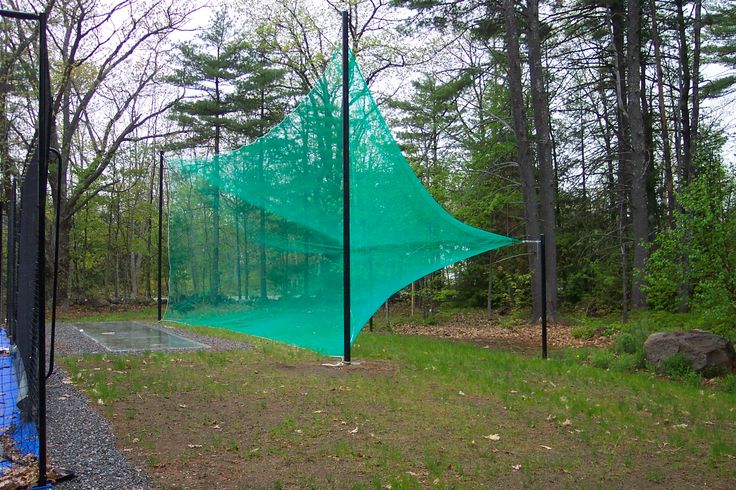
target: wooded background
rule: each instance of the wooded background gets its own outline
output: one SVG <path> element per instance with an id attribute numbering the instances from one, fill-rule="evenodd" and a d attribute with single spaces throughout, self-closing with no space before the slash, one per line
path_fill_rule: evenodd
<path id="1" fill-rule="evenodd" d="M 444 1 L 440 0 L 273 0 L 198 4 L 183 0 L 51 0 L 47 2 L 3 0 L 3 8 L 48 12 L 54 123 L 51 142 L 62 154 L 62 164 L 51 161 L 49 208 L 61 199 L 61 295 L 67 303 L 149 300 L 155 290 L 158 155 L 207 156 L 252 142 L 289 112 L 317 79 L 339 40 L 340 10 L 350 9 L 351 48 L 410 163 L 435 198 L 459 219 L 478 227 L 522 239 L 546 235 L 548 309 L 553 318 L 564 307 L 595 315 L 646 307 L 674 311 L 701 310 L 725 326 L 736 310 L 736 177 L 728 138 L 733 136 L 736 77 L 736 4 L 715 0 Z M 541 312 L 535 244 L 483 254 L 426 277 L 401 292 L 426 316 L 444 305 L 486 307 L 489 312 L 531 308 L 533 319 Z M 37 28 L 30 23 L 3 19 L 0 76 L 0 166 L 3 203 L 9 202 L 12 179 L 22 179 L 34 143 L 37 107 Z M 246 258 L 258 268 L 258 252 L 245 250 Z M 62 172 L 62 187 L 56 189 L 57 172 Z"/>

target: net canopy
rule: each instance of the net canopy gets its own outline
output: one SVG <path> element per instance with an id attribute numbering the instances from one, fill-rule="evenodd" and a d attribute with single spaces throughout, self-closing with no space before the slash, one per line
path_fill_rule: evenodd
<path id="1" fill-rule="evenodd" d="M 169 161 L 169 300 L 165 320 L 225 328 L 303 347 L 332 356 L 343 354 L 343 278 L 342 63 L 337 52 L 318 81 L 292 113 L 260 139 L 233 152 L 203 159 Z M 430 196 L 409 166 L 386 124 L 352 55 L 349 59 L 349 88 L 351 344 L 374 312 L 395 292 L 430 272 L 477 254 L 511 244 L 516 240 L 471 227 L 455 219 Z"/>

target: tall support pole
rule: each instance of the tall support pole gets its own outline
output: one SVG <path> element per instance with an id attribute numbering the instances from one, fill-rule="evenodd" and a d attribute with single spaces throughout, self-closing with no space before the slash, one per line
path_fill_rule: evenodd
<path id="1" fill-rule="evenodd" d="M 17 248 L 16 243 L 16 201 L 17 197 L 16 182 L 12 177 L 11 192 L 11 198 L 8 209 L 7 244 L 7 262 L 6 275 L 7 279 L 6 296 L 6 321 L 9 328 L 9 335 L 15 343 L 15 301 L 16 297 L 15 293 L 16 289 L 16 252 Z"/>
<path id="2" fill-rule="evenodd" d="M 157 304 L 158 310 L 158 321 L 162 321 L 162 267 L 163 219 L 163 178 L 164 156 L 164 151 L 160 151 L 159 156 L 159 190 L 158 229 L 158 276 L 157 288 L 158 300 Z"/>
<path id="3" fill-rule="evenodd" d="M 540 271 L 540 277 L 541 285 L 540 283 L 541 297 L 541 315 L 542 337 L 542 358 L 547 359 L 547 320 L 546 275 L 545 241 L 544 234 L 540 234 L 539 239 Z"/>
<path id="4" fill-rule="evenodd" d="M 4 208 L 3 204 L 0 200 L 0 322 L 3 318 L 2 313 L 2 267 L 3 245 L 3 222 L 2 220 Z"/>
<path id="5" fill-rule="evenodd" d="M 347 11 L 342 11 L 342 132 L 343 154 L 343 257 L 344 327 L 344 363 L 349 364 L 351 360 L 351 311 L 350 238 L 350 156 L 349 139 L 349 75 L 348 36 L 349 20 Z"/>
<path id="6" fill-rule="evenodd" d="M 38 307 L 38 349 L 39 353 L 38 366 L 38 393 L 39 401 L 38 412 L 39 452 L 39 470 L 38 485 L 43 486 L 47 484 L 46 469 L 47 464 L 46 397 L 46 359 L 45 352 L 46 348 L 45 331 L 45 214 L 46 184 L 48 168 L 49 152 L 50 112 L 50 87 L 47 39 L 47 17 L 46 12 L 41 12 L 38 17 L 39 23 L 39 131 L 38 147 L 39 161 L 38 169 L 39 175 L 38 204 L 37 208 L 38 216 L 38 263 L 37 267 Z"/>
<path id="7" fill-rule="evenodd" d="M 62 157 L 60 152 L 55 148 L 49 148 L 49 151 L 55 154 L 57 161 L 57 178 L 56 185 L 57 189 L 54 224 L 54 256 L 52 286 L 51 319 L 51 334 L 49 354 L 49 363 L 48 371 L 46 375 L 47 380 L 52 374 L 54 369 L 55 349 L 56 323 L 56 311 L 58 291 L 59 259 L 60 237 L 61 203 L 62 195 L 61 195 L 63 175 L 62 170 Z"/>

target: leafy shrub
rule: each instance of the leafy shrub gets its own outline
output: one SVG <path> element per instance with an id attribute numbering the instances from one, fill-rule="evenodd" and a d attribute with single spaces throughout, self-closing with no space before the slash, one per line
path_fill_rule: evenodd
<path id="1" fill-rule="evenodd" d="M 580 339 L 590 339 L 599 336 L 610 336 L 614 334 L 618 331 L 618 327 L 612 324 L 604 325 L 593 323 L 587 323 L 573 328 L 571 332 L 574 337 Z"/>
<path id="2" fill-rule="evenodd" d="M 659 369 L 662 373 L 671 377 L 681 379 L 693 372 L 690 362 L 680 352 L 662 360 L 660 364 Z"/>
<path id="3" fill-rule="evenodd" d="M 719 389 L 727 393 L 736 394 L 736 374 L 729 374 L 721 379 L 719 383 Z"/>
<path id="4" fill-rule="evenodd" d="M 622 371 L 629 372 L 638 370 L 646 367 L 646 359 L 643 350 L 632 353 L 625 353 L 621 354 L 612 361 L 611 368 L 617 371 Z"/>
<path id="5" fill-rule="evenodd" d="M 590 355 L 590 361 L 592 366 L 603 369 L 607 369 L 611 366 L 613 359 L 613 355 L 609 351 L 605 350 L 601 350 Z"/>
<path id="6" fill-rule="evenodd" d="M 642 350 L 642 345 L 639 340 L 634 334 L 627 332 L 622 332 L 616 339 L 614 343 L 613 350 L 618 353 L 633 354 L 637 352 Z"/>
<path id="7" fill-rule="evenodd" d="M 687 384 L 693 386 L 701 386 L 703 379 L 699 373 L 692 371 L 689 372 L 680 379 Z"/>
<path id="8" fill-rule="evenodd" d="M 718 151 L 714 151 L 720 137 L 711 135 L 698 150 L 698 176 L 677 196 L 682 209 L 675 212 L 675 226 L 658 234 L 646 266 L 646 292 L 650 307 L 663 310 L 676 311 L 680 305 L 680 291 L 684 284 L 692 293 L 687 299 L 687 306 L 703 313 L 707 322 L 719 326 L 719 332 L 730 336 L 735 334 L 722 331 L 735 328 L 729 320 L 736 312 L 736 276 L 731 272 L 736 261 L 736 250 L 731 245 L 736 239 L 736 216 L 733 205 L 733 196 L 736 191 L 736 176 L 725 169 Z"/>

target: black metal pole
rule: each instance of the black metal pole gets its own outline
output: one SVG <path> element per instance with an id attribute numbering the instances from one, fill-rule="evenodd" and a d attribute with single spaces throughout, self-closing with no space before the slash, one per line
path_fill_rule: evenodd
<path id="1" fill-rule="evenodd" d="M 348 12 L 343 10 L 342 15 L 342 131 L 343 153 L 343 260 L 344 322 L 344 362 L 348 365 L 351 361 L 351 294 L 350 255 L 350 160 L 349 135 L 349 80 L 348 31 L 349 25 Z"/>
<path id="2" fill-rule="evenodd" d="M 546 269 L 545 246 L 545 239 L 544 234 L 540 234 L 539 239 L 540 272 L 541 307 L 542 342 L 542 356 L 545 360 L 547 357 L 547 326 L 546 281 Z"/>
<path id="3" fill-rule="evenodd" d="M 164 156 L 164 151 L 162 150 L 159 154 L 159 189 L 158 240 L 158 317 L 158 321 L 162 321 L 162 252 L 163 218 L 163 178 Z"/>
<path id="4" fill-rule="evenodd" d="M 0 16 L 22 20 L 28 20 L 39 21 L 41 17 L 37 14 L 22 12 L 10 10 L 2 9 L 0 12 Z"/>
<path id="5" fill-rule="evenodd" d="M 37 283 L 39 291 L 38 332 L 39 365 L 38 370 L 39 394 L 38 420 L 39 444 L 39 469 L 38 486 L 44 486 L 47 482 L 46 472 L 47 460 L 46 406 L 45 337 L 45 212 L 46 184 L 49 154 L 50 111 L 50 88 L 47 40 L 47 14 L 43 12 L 38 15 L 39 23 L 39 137 L 38 143 L 39 157 L 38 221 L 38 270 Z"/>
<path id="6" fill-rule="evenodd" d="M 2 221 L 4 208 L 2 201 L 0 201 L 0 319 L 3 319 L 2 312 L 2 267 L 3 245 L 3 219 Z"/>
<path id="7" fill-rule="evenodd" d="M 52 291 L 51 314 L 51 334 L 49 356 L 49 366 L 46 378 L 50 377 L 54 369 L 56 322 L 56 314 L 59 264 L 59 255 L 60 239 L 59 235 L 60 227 L 61 208 L 62 170 L 62 160 L 61 153 L 55 148 L 49 148 L 49 151 L 54 153 L 57 159 L 57 190 L 55 211 L 54 234 L 54 256 L 53 279 Z"/>
<path id="8" fill-rule="evenodd" d="M 7 282 L 6 319 L 10 336 L 15 342 L 15 306 L 16 260 L 16 210 L 17 188 L 16 180 L 12 177 L 11 192 L 11 199 L 9 204 L 8 213 L 7 248 L 7 266 L 6 270 Z"/>

